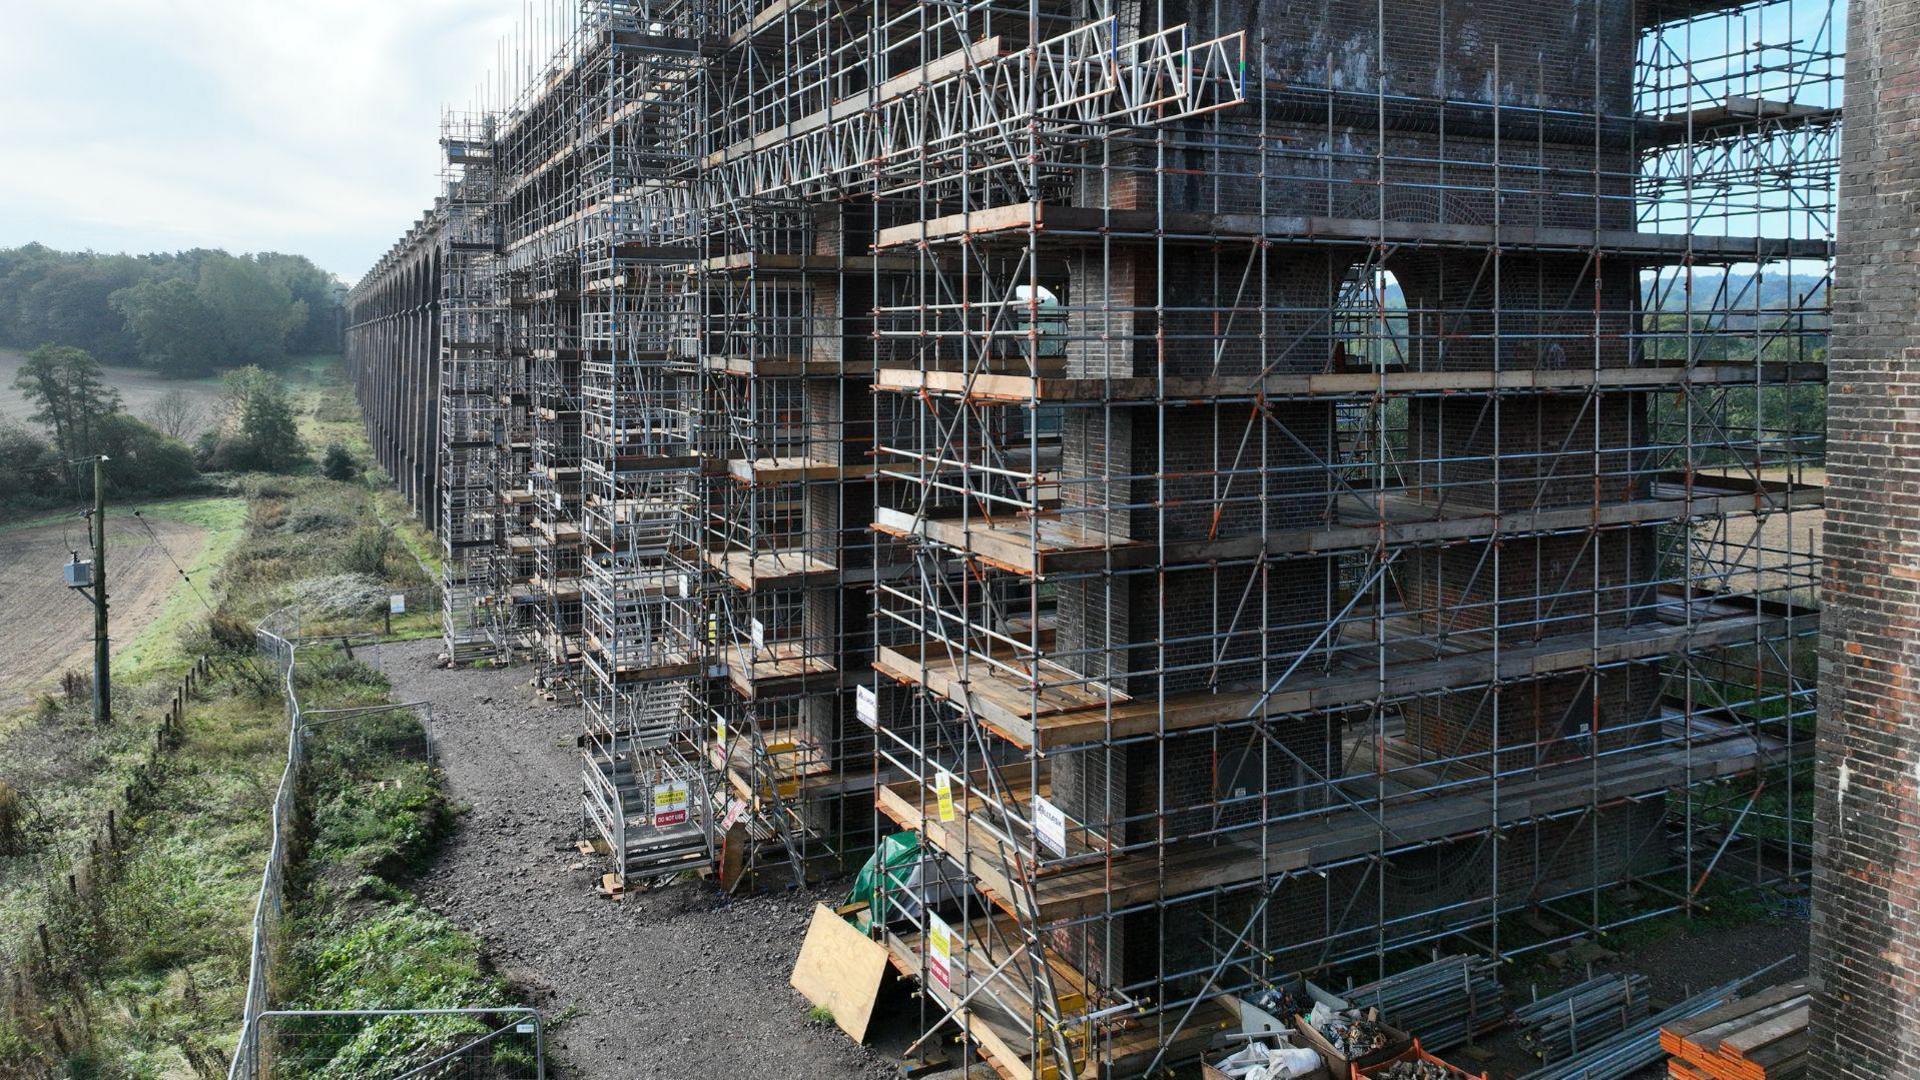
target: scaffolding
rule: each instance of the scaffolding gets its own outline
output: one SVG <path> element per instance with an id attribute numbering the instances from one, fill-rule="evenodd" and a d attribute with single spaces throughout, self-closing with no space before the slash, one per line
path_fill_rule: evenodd
<path id="1" fill-rule="evenodd" d="M 1136 1075 L 1191 1058 L 1234 1017 L 1227 1000 L 1299 973 L 1356 965 L 1375 974 L 1423 947 L 1512 956 L 1696 904 L 1725 887 L 1803 877 L 1811 838 L 1801 794 L 1811 746 L 1819 442 L 1840 71 L 1831 11 L 1787 3 L 1571 6 L 1548 27 L 1468 42 L 1435 4 L 1351 5 L 1311 29 L 1241 24 L 1222 8 L 1166 29 L 1142 13 L 1135 44 L 1110 29 L 977 4 L 899 34 L 919 106 L 950 91 L 957 108 L 893 146 L 857 152 L 874 201 L 913 207 L 875 235 L 876 255 L 914 254 L 918 272 L 877 292 L 878 461 L 912 496 L 875 507 L 875 527 L 910 551 L 917 573 L 877 587 L 879 703 L 882 814 L 920 837 L 923 864 L 908 880 L 973 883 L 955 900 L 900 888 L 881 938 L 926 991 L 928 1028 L 950 1025 L 1001 1075 Z M 1099 100 L 1077 57 L 1137 56 Z M 869 56 L 897 47 L 880 29 Z"/>
<path id="2" fill-rule="evenodd" d="M 697 259 L 700 221 L 693 198 L 698 166 L 692 145 L 704 101 L 698 67 L 699 16 L 694 8 L 664 3 L 639 13 L 614 4 L 599 32 L 604 43 L 576 64 L 584 89 L 580 146 L 583 195 L 580 304 L 586 554 L 582 653 L 590 676 L 586 693 L 585 809 L 614 855 L 616 876 L 654 877 L 712 863 L 712 796 L 697 737 L 707 653 L 702 637 L 702 593 L 689 547 L 700 465 L 694 433 L 692 398 L 698 339 L 698 300 L 692 269 Z"/>
<path id="3" fill-rule="evenodd" d="M 921 1020 L 1005 1077 L 1138 1076 L 1193 1059 L 1245 994 L 1306 971 L 1379 973 L 1425 949 L 1513 957 L 1807 874 L 1827 308 L 1843 62 L 1836 4 L 1801 0 L 1578 0 L 1552 5 L 1400 0 L 1262 8 L 1040 0 L 1021 5 L 596 0 L 537 13 L 512 64 L 493 136 L 505 233 L 507 429 L 525 370 L 526 501 L 495 500 L 532 556 L 524 587 L 547 675 L 584 699 L 584 807 L 617 879 L 715 862 L 728 883 L 804 881 L 853 864 L 890 831 L 916 834 L 915 863 L 882 877 L 870 930 L 921 989 Z"/>
<path id="4" fill-rule="evenodd" d="M 444 157 L 439 276 L 439 535 L 442 560 L 443 631 L 449 659 L 461 663 L 494 654 L 493 559 L 500 521 L 494 488 L 501 417 L 499 384 L 503 363 L 505 326 L 500 289 L 500 224 L 496 212 L 497 176 L 491 115 L 451 113 L 443 118 L 441 140 Z"/>
<path id="5" fill-rule="evenodd" d="M 543 625 L 540 608 L 543 596 L 535 591 L 536 582 L 543 580 L 540 547 L 543 541 L 534 484 L 534 452 L 537 412 L 534 406 L 534 301 L 530 284 L 534 276 L 524 268 L 511 271 L 502 260 L 500 283 L 504 326 L 497 399 L 500 415 L 494 453 L 494 497 L 498 532 L 490 574 L 491 595 L 495 608 L 493 648 L 502 659 L 544 656 Z"/>
<path id="6" fill-rule="evenodd" d="M 845 205 L 741 201 L 719 204 L 712 213 L 701 277 L 705 307 L 701 405 L 713 466 L 699 546 L 713 581 L 714 658 L 727 674 L 711 716 L 710 755 L 737 805 L 740 882 L 756 881 L 763 870 L 797 882 L 852 865 L 872 847 L 872 742 L 856 720 L 854 692 L 872 663 L 868 586 L 901 568 L 873 562 L 870 362 L 868 299 L 870 216 Z M 722 90 L 724 100 L 750 98 L 757 75 L 745 64 L 742 81 Z"/>

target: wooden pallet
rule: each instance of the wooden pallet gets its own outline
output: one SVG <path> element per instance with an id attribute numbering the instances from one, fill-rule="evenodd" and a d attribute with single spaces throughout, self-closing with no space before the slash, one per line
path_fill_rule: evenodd
<path id="1" fill-rule="evenodd" d="M 1805 980 L 1779 985 L 1662 1029 L 1660 1043 L 1670 1056 L 1669 1075 L 1674 1080 L 1784 1080 L 1805 1075 L 1810 1037 L 1808 1026 L 1813 985 Z"/>

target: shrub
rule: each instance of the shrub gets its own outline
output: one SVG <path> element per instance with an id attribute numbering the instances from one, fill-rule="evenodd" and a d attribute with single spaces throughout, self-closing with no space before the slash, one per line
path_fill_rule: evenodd
<path id="1" fill-rule="evenodd" d="M 385 577 L 387 557 L 393 545 L 393 535 L 391 530 L 382 526 L 368 526 L 357 531 L 349 541 L 341 555 L 341 567 L 348 572 L 378 577 Z"/>
<path id="2" fill-rule="evenodd" d="M 210 655 L 231 653 L 250 654 L 257 644 L 251 623 L 222 609 L 212 613 L 205 619 L 184 630 L 181 635 L 182 646 L 189 655 Z"/>
<path id="3" fill-rule="evenodd" d="M 110 490 L 155 495 L 177 494 L 192 487 L 198 477 L 193 455 L 186 445 L 165 435 L 150 425 L 124 413 L 118 413 L 96 420 L 94 451 L 108 456 L 105 472 Z"/>
<path id="4" fill-rule="evenodd" d="M 287 522 L 289 515 L 289 507 L 285 501 L 278 499 L 254 499 L 250 505 L 250 515 L 255 526 L 262 531 L 273 531 L 282 528 Z"/>
<path id="5" fill-rule="evenodd" d="M 302 616 L 309 620 L 363 619 L 379 615 L 387 609 L 389 592 L 379 577 L 362 573 L 347 573 L 304 579 L 286 588 L 285 595 L 288 602 L 299 606 Z"/>
<path id="6" fill-rule="evenodd" d="M 30 814 L 25 797 L 15 788 L 4 780 L 0 780 L 0 855 L 20 855 L 30 847 L 28 838 Z"/>
<path id="7" fill-rule="evenodd" d="M 58 459 L 50 445 L 23 427 L 10 423 L 0 423 L 0 502 L 28 507 L 58 504 L 66 500 Z"/>
<path id="8" fill-rule="evenodd" d="M 344 482 L 351 481 L 359 476 L 361 470 L 357 461 L 346 447 L 338 443 L 328 444 L 323 457 L 321 468 L 322 473 L 327 479 Z"/>
<path id="9" fill-rule="evenodd" d="M 201 450 L 204 467 L 221 471 L 295 472 L 310 465 L 307 449 L 297 430 L 292 404 L 280 378 L 253 366 L 232 370 L 225 377 L 224 407 L 229 425 L 222 433 L 202 438 Z"/>
<path id="10" fill-rule="evenodd" d="M 284 515 L 284 520 L 276 528 L 287 532 L 298 534 L 310 534 L 332 530 L 343 530 L 353 525 L 353 518 L 340 510 L 325 506 L 302 504 Z"/>

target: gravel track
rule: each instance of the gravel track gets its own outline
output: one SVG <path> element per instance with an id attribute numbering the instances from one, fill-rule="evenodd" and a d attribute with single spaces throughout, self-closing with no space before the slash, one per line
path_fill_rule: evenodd
<path id="1" fill-rule="evenodd" d="M 577 709 L 541 702 L 529 691 L 525 667 L 453 671 L 437 667 L 438 641 L 384 646 L 380 660 L 393 681 L 395 699 L 432 701 L 440 753 L 455 802 L 468 806 L 451 841 L 416 886 L 425 903 L 483 938 L 501 972 L 525 988 L 555 1029 L 551 1042 L 555 1076 L 573 1078 L 753 1078 L 757 1080 L 898 1077 L 898 1056 L 856 1046 L 835 1028 L 807 1022 L 807 1003 L 786 985 L 816 896 L 794 893 L 731 900 L 706 883 L 681 884 L 612 903 L 594 894 L 596 871 L 583 867 L 572 845 L 578 826 Z M 1603 967 L 1648 973 L 1655 1000 L 1672 1001 L 1786 955 L 1795 958 L 1765 982 L 1797 977 L 1805 969 L 1806 921 L 1783 919 L 1755 926 L 1674 934 Z M 1529 1060 L 1502 1037 L 1482 1067 L 1497 1077 L 1520 1075 Z M 882 1032 L 881 1046 L 898 1051 L 898 1032 Z M 1510 1002 L 1524 1000 L 1526 987 L 1510 985 Z M 837 889 L 816 895 L 829 903 L 839 898 Z M 1646 1080 L 1665 1075 L 1662 1066 L 1647 1070 Z"/>
<path id="2" fill-rule="evenodd" d="M 595 875 L 572 848 L 579 827 L 578 710 L 539 701 L 527 685 L 527 668 L 449 670 L 436 666 L 437 640 L 384 646 L 379 661 L 392 680 L 395 700 L 432 702 L 436 740 L 454 801 L 466 809 L 449 843 L 415 886 L 423 902 L 483 939 L 498 970 L 526 990 L 554 1028 L 549 1045 L 553 1076 L 580 1078 L 752 1077 L 762 1080 L 897 1076 L 897 1064 L 851 1042 L 838 1029 L 808 1022 L 807 1003 L 786 984 L 816 897 L 798 893 L 730 899 L 705 882 L 690 882 L 612 902 L 594 894 Z"/>

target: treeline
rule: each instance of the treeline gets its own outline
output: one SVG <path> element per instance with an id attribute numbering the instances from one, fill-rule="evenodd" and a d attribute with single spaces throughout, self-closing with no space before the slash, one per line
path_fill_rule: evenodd
<path id="1" fill-rule="evenodd" d="M 146 367 L 169 377 L 197 377 L 248 365 L 271 367 L 286 357 L 341 351 L 341 283 L 303 256 L 269 253 L 236 256 L 210 249 L 135 256 L 57 251 L 35 243 L 18 248 L 0 250 L 0 345 L 28 350 L 47 344 L 77 348 L 110 365 Z"/>

